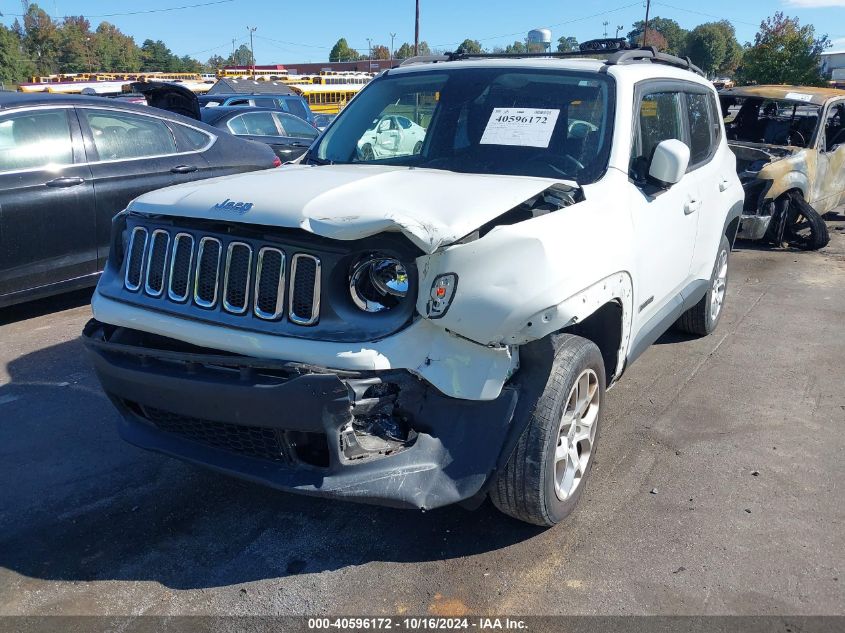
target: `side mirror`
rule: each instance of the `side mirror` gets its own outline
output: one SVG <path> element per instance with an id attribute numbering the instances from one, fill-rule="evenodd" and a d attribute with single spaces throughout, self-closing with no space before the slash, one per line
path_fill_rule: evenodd
<path id="1" fill-rule="evenodd" d="M 680 181 L 686 172 L 690 157 L 690 150 L 682 141 L 675 139 L 667 139 L 659 143 L 655 149 L 649 167 L 648 179 L 662 188 L 667 189 Z"/>

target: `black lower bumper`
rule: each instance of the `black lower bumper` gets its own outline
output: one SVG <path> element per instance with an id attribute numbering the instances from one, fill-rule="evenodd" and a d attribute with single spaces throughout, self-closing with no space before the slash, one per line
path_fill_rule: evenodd
<path id="1" fill-rule="evenodd" d="M 82 335 L 104 389 L 121 413 L 120 434 L 130 443 L 280 489 L 307 494 L 330 496 L 399 507 L 430 509 L 478 496 L 495 470 L 506 460 L 513 441 L 513 416 L 519 392 L 514 388 L 505 388 L 497 400 L 481 402 L 449 398 L 405 371 L 335 373 L 304 365 L 233 356 L 209 350 L 198 350 L 171 340 L 90 321 Z"/>

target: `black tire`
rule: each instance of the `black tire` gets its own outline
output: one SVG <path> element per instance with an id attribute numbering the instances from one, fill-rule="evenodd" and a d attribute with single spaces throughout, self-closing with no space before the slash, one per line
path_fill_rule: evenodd
<path id="1" fill-rule="evenodd" d="M 416 155 L 420 154 L 422 149 L 423 143 L 419 140 L 414 146 L 413 150 L 413 154 Z"/>
<path id="2" fill-rule="evenodd" d="M 828 230 L 824 220 L 800 194 L 792 194 L 790 198 L 790 202 L 787 212 L 786 222 L 783 236 L 785 241 L 792 246 L 805 250 L 819 250 L 828 244 L 830 239 Z"/>
<path id="3" fill-rule="evenodd" d="M 366 161 L 371 161 L 375 159 L 374 151 L 372 147 L 369 143 L 364 145 L 361 149 L 361 160 Z"/>
<path id="4" fill-rule="evenodd" d="M 730 244 L 726 237 L 722 236 L 719 248 L 712 272 L 707 293 L 697 304 L 683 313 L 675 323 L 676 328 L 687 333 L 700 336 L 710 335 L 716 328 L 724 310 L 724 303 L 729 278 Z M 721 287 L 719 307 L 714 316 L 712 308 L 714 292 L 718 292 Z M 724 262 L 724 282 L 717 287 L 717 280 Z"/>
<path id="5" fill-rule="evenodd" d="M 573 335 L 559 335 L 549 375 L 541 390 L 538 384 L 539 395 L 526 427 L 504 468 L 498 473 L 490 491 L 492 502 L 501 512 L 525 522 L 542 526 L 551 526 L 563 520 L 575 507 L 584 489 L 591 471 L 600 430 L 605 391 L 605 378 L 604 363 L 599 349 L 592 341 Z M 594 404 L 588 406 L 594 429 L 579 482 L 565 499 L 560 500 L 555 485 L 556 461 L 555 456 L 561 436 L 563 414 L 571 409 L 568 405 L 577 380 L 585 375 L 591 386 L 594 376 L 596 390 L 587 389 L 591 399 L 597 397 Z M 580 457 L 584 457 L 585 446 L 579 444 L 575 449 Z"/>

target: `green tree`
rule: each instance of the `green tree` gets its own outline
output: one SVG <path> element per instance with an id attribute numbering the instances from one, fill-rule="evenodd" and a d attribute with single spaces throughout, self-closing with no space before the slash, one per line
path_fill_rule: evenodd
<path id="1" fill-rule="evenodd" d="M 28 80 L 35 72 L 35 68 L 28 58 L 24 50 L 23 43 L 19 33 L 0 24 L 0 82 L 7 88 L 12 84 Z"/>
<path id="2" fill-rule="evenodd" d="M 142 43 L 141 50 L 142 66 L 141 70 L 151 72 L 172 72 L 175 66 L 173 54 L 163 41 L 147 39 Z"/>
<path id="3" fill-rule="evenodd" d="M 329 62 L 356 61 L 361 58 L 361 57 L 357 51 L 349 47 L 347 40 L 344 38 L 340 38 L 332 48 L 329 55 Z"/>
<path id="4" fill-rule="evenodd" d="M 685 55 L 687 32 L 675 20 L 658 17 L 654 17 L 649 20 L 649 38 L 648 45 L 653 46 L 657 40 L 652 39 L 654 31 L 658 32 L 665 40 L 665 47 L 660 49 L 672 55 Z M 644 32 L 644 21 L 637 21 L 632 26 L 632 30 L 626 35 L 632 47 L 641 45 Z"/>
<path id="5" fill-rule="evenodd" d="M 397 48 L 393 56 L 397 59 L 406 59 L 412 57 L 414 54 L 413 47 L 414 46 L 406 42 L 400 45 L 398 49 Z"/>
<path id="6" fill-rule="evenodd" d="M 241 44 L 234 53 L 227 58 L 225 66 L 251 66 L 254 62 L 251 49 L 245 44 Z"/>
<path id="7" fill-rule="evenodd" d="M 424 40 L 419 42 L 418 49 L 418 55 L 431 55 L 432 51 L 428 43 Z"/>
<path id="8" fill-rule="evenodd" d="M 23 29 L 24 35 L 23 40 L 24 48 L 35 65 L 37 74 L 49 74 L 55 71 L 57 67 L 59 44 L 59 37 L 56 25 L 47 13 L 34 3 L 29 5 L 23 20 Z"/>
<path id="9" fill-rule="evenodd" d="M 390 59 L 390 52 L 387 46 L 379 44 L 373 46 L 371 50 L 371 55 L 372 59 L 381 60 L 386 60 Z"/>
<path id="10" fill-rule="evenodd" d="M 475 40 L 465 39 L 460 45 L 456 51 L 466 53 L 475 54 L 484 52 L 483 48 L 479 41 Z"/>
<path id="11" fill-rule="evenodd" d="M 64 73 L 75 73 L 99 70 L 99 62 L 95 57 L 93 39 L 89 21 L 82 16 L 67 16 L 57 31 L 57 71 Z"/>
<path id="12" fill-rule="evenodd" d="M 726 21 L 701 24 L 691 31 L 687 39 L 687 55 L 711 77 L 719 73 L 730 74 L 737 68 L 742 55 L 742 50 L 736 39 L 734 27 Z"/>
<path id="13" fill-rule="evenodd" d="M 571 36 L 565 36 L 558 39 L 557 50 L 559 52 L 563 52 L 578 51 L 579 44 L 576 38 Z"/>
<path id="14" fill-rule="evenodd" d="M 205 64 L 206 68 L 210 71 L 214 71 L 222 68 L 227 65 L 227 60 L 219 55 L 215 54 L 207 60 Z"/>
<path id="15" fill-rule="evenodd" d="M 97 28 L 94 37 L 95 58 L 98 62 L 99 69 L 106 71 L 125 72 L 135 72 L 141 69 L 142 63 L 142 52 L 135 42 L 133 38 L 124 34 L 113 24 L 106 22 L 101 22 Z"/>
<path id="16" fill-rule="evenodd" d="M 813 25 L 801 26 L 798 19 L 787 17 L 780 11 L 762 22 L 753 45 L 747 45 L 737 75 L 738 83 L 810 85 L 824 85 L 825 81 L 820 69 L 821 53 L 831 44 L 827 36 L 817 37 Z"/>
<path id="17" fill-rule="evenodd" d="M 528 48 L 524 42 L 518 41 L 514 41 L 513 44 L 507 45 L 503 51 L 507 54 L 523 54 L 528 52 Z"/>

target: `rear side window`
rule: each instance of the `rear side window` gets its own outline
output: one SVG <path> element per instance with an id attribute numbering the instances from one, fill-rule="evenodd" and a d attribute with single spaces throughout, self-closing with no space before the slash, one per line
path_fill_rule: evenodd
<path id="1" fill-rule="evenodd" d="M 233 134 L 238 135 L 269 136 L 278 136 L 279 134 L 272 112 L 267 111 L 260 112 L 252 112 L 236 116 L 227 123 L 228 128 Z"/>
<path id="2" fill-rule="evenodd" d="M 686 95 L 687 105 L 687 118 L 689 123 L 690 139 L 690 166 L 693 167 L 707 161 L 711 152 L 711 133 L 712 127 L 710 119 L 710 108 L 708 104 L 708 95 L 701 93 L 691 93 Z"/>
<path id="3" fill-rule="evenodd" d="M 285 98 L 281 100 L 283 105 L 284 110 L 302 119 L 307 119 L 307 111 L 305 106 L 299 98 Z"/>
<path id="4" fill-rule="evenodd" d="M 197 151 L 203 149 L 209 144 L 211 137 L 205 133 L 191 127 L 179 124 L 171 123 L 172 128 L 175 134 L 179 151 Z"/>
<path id="5" fill-rule="evenodd" d="M 71 136 L 67 110 L 30 111 L 0 118 L 0 171 L 7 171 L 45 167 L 52 165 L 67 165 L 73 163 Z"/>
<path id="6" fill-rule="evenodd" d="M 155 118 L 127 113 L 82 109 L 83 114 L 92 133 L 95 147 L 100 160 L 116 160 L 166 155 L 176 153 L 177 149 L 173 134 L 164 122 Z"/>
<path id="7" fill-rule="evenodd" d="M 278 113 L 276 116 L 277 121 L 282 129 L 285 136 L 311 139 L 315 139 L 318 135 L 319 131 L 301 119 L 292 115 L 282 113 Z"/>
<path id="8" fill-rule="evenodd" d="M 673 139 L 683 140 L 683 127 L 681 113 L 680 92 L 651 92 L 643 95 L 639 105 L 639 133 L 632 148 L 631 172 L 636 179 L 641 180 L 645 178 L 652 155 L 657 145 L 664 140 Z"/>

